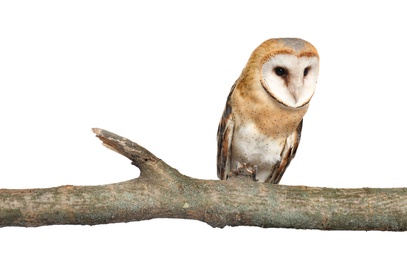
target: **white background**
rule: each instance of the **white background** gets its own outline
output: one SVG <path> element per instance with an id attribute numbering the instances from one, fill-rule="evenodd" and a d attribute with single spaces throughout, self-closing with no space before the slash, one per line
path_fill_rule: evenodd
<path id="1" fill-rule="evenodd" d="M 405 107 L 407 51 L 405 7 L 395 1 L 341 1 L 336 3 L 327 1 L 203 1 L 143 1 L 69 1 L 0 1 L 0 136 L 0 188 L 35 188 L 65 185 L 97 185 L 127 180 L 138 176 L 138 170 L 125 158 L 103 147 L 91 131 L 91 127 L 101 127 L 136 141 L 185 174 L 197 178 L 216 179 L 216 129 L 230 88 L 242 70 L 251 52 L 265 39 L 280 37 L 299 37 L 311 42 L 320 51 L 320 75 L 316 93 L 305 117 L 302 140 L 297 155 L 282 180 L 281 184 L 332 187 L 407 187 L 405 156 L 406 136 Z M 216 229 L 197 221 L 158 219 L 149 221 L 95 226 L 55 226 L 35 228 L 0 228 L 1 255 L 19 259 L 29 257 L 34 259 L 77 258 L 125 259 L 163 257 L 182 259 L 226 257 L 230 259 L 258 258 L 269 259 L 278 257 L 331 258 L 381 257 L 392 258 L 404 255 L 407 233 L 291 230 L 242 227 Z"/>

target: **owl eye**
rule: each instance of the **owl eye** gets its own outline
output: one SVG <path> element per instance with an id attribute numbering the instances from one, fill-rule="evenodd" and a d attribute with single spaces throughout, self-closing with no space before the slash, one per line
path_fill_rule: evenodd
<path id="1" fill-rule="evenodd" d="M 278 76 L 282 77 L 286 76 L 286 70 L 284 68 L 280 67 L 276 67 L 274 70 L 275 72 Z"/>
<path id="2" fill-rule="evenodd" d="M 304 77 L 308 75 L 309 69 L 309 67 L 308 67 L 306 68 L 305 68 L 303 73 Z"/>

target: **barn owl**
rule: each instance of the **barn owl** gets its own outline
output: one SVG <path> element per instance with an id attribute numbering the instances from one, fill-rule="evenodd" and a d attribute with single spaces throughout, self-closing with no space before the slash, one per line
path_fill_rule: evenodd
<path id="1" fill-rule="evenodd" d="M 217 139 L 218 137 L 217 170 L 218 177 L 223 180 L 234 174 L 250 175 L 255 180 L 277 184 L 279 183 L 288 165 L 295 155 L 300 141 L 303 119 L 315 90 L 316 86 L 319 68 L 319 56 L 315 47 L 302 39 L 292 38 L 268 39 L 254 50 L 240 76 L 232 87 L 218 128 Z"/>

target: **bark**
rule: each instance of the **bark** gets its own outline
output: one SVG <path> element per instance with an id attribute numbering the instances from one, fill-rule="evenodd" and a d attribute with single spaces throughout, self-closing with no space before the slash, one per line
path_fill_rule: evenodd
<path id="1" fill-rule="evenodd" d="M 407 230 L 407 188 L 379 189 L 375 188 L 343 189 L 276 185 L 255 182 L 248 178 L 233 178 L 227 181 L 194 179 L 180 173 L 139 145 L 127 139 L 101 129 L 93 129 L 105 146 L 129 158 L 140 170 L 140 177 L 119 183 L 96 186 L 65 186 L 42 189 L 0 189 L 0 227 L 17 226 L 28 227 L 61 224 L 95 225 L 100 224 L 146 220 L 156 218 L 173 218 L 192 219 L 205 222 L 213 227 L 236 226 L 255 226 L 264 227 L 333 230 L 378 230 L 401 231 Z"/>

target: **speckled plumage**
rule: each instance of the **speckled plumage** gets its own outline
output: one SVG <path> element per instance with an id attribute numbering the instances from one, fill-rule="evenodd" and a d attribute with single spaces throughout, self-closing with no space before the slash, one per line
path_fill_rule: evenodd
<path id="1" fill-rule="evenodd" d="M 259 181 L 274 183 L 279 183 L 286 168 L 295 155 L 301 137 L 302 119 L 307 110 L 315 88 L 319 65 L 319 59 L 317 51 L 311 44 L 300 39 L 291 38 L 271 39 L 264 42 L 255 49 L 240 76 L 231 89 L 218 129 L 218 149 L 217 164 L 218 178 L 227 179 L 230 172 L 237 172 L 239 165 L 246 165 L 257 170 L 256 177 Z M 277 70 L 282 68 L 285 72 L 283 76 Z"/>

